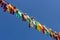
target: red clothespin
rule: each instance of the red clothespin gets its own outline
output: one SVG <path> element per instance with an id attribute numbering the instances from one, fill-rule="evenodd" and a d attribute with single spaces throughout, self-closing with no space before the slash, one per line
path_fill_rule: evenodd
<path id="1" fill-rule="evenodd" d="M 5 3 L 3 8 L 5 13 L 7 10 L 7 4 L 6 5 Z"/>
<path id="2" fill-rule="evenodd" d="M 59 40 L 60 40 L 60 32 L 58 32 L 58 34 Z"/>
<path id="3" fill-rule="evenodd" d="M 43 24 L 42 27 L 42 31 L 45 35 L 45 30 L 46 30 Z"/>
<path id="4" fill-rule="evenodd" d="M 60 40 L 58 36 L 54 39 L 59 40 Z"/>
<path id="5" fill-rule="evenodd" d="M 14 11 L 11 7 L 10 10 L 10 14 L 14 15 Z"/>
<path id="6" fill-rule="evenodd" d="M 4 5 L 4 0 L 1 0 L 0 3 L 1 3 L 0 6 L 1 7 L 5 6 Z"/>

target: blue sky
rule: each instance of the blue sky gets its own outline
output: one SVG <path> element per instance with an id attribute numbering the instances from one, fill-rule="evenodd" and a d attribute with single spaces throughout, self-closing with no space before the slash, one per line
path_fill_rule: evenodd
<path id="1" fill-rule="evenodd" d="M 27 13 L 28 15 L 33 16 L 34 16 L 36 20 L 40 22 L 42 24 L 46 25 L 47 28 L 51 28 L 55 31 L 59 32 L 60 30 L 60 0 L 7 0 L 5 1 L 9 2 L 14 5 L 20 10 L 22 10 L 22 11 Z M 35 30 L 31 28 L 29 30 L 28 25 L 28 23 L 23 21 L 22 21 L 21 17 L 19 20 L 14 14 L 14 16 L 10 14 L 8 13 L 10 12 L 6 12 L 4 13 L 2 8 L 0 8 L 0 40 L 54 40 L 54 39 L 46 35 L 42 34 L 42 33 Z"/>

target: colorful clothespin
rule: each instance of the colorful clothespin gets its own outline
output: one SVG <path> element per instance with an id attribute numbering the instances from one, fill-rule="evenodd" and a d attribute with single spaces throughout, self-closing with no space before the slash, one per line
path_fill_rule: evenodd
<path id="1" fill-rule="evenodd" d="M 28 20 L 27 20 L 29 23 L 29 28 L 32 27 L 34 28 L 35 24 L 33 23 L 35 22 L 34 17 L 28 17 L 27 15 Z"/>
<path id="2" fill-rule="evenodd" d="M 6 5 L 5 3 L 3 8 L 5 13 L 7 10 L 7 4 Z"/>
<path id="3" fill-rule="evenodd" d="M 47 29 L 45 25 L 44 24 L 45 30 L 46 31 L 44 31 L 46 35 L 50 35 L 50 33 L 48 29 Z"/>
<path id="4" fill-rule="evenodd" d="M 22 17 L 22 12 L 20 11 L 14 6 L 14 12 L 15 12 L 17 17 L 19 18 Z"/>
<path id="5" fill-rule="evenodd" d="M 22 19 L 25 21 L 29 20 L 28 19 L 27 15 L 24 13 L 22 15 Z"/>
<path id="6" fill-rule="evenodd" d="M 58 34 L 59 40 L 60 40 L 60 32 L 58 32 Z"/>
<path id="7" fill-rule="evenodd" d="M 5 3 L 5 2 L 6 1 L 2 0 L 0 2 L 0 7 L 3 7 Z"/>
<path id="8" fill-rule="evenodd" d="M 50 37 L 54 38 L 52 37 L 54 37 L 54 33 L 56 33 L 50 28 L 48 29 L 50 33 Z"/>
<path id="9" fill-rule="evenodd" d="M 42 32 L 45 34 L 46 29 L 44 25 L 42 25 Z"/>
<path id="10" fill-rule="evenodd" d="M 42 27 L 42 26 L 38 21 L 37 24 L 37 30 L 40 31 L 41 31 Z"/>
<path id="11" fill-rule="evenodd" d="M 10 14 L 14 15 L 14 13 L 13 6 L 9 3 L 7 3 L 7 7 L 9 12 L 10 12 Z"/>

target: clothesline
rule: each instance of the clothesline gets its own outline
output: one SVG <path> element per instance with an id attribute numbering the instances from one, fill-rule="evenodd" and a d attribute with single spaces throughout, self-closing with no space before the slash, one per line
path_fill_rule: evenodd
<path id="1" fill-rule="evenodd" d="M 56 40 L 60 40 L 60 32 L 53 31 L 51 28 L 48 28 L 44 25 L 34 19 L 34 17 L 30 17 L 29 15 L 26 14 L 28 13 L 22 12 L 17 8 L 15 8 L 17 7 L 13 5 L 8 2 L 7 2 L 4 0 L 0 0 L 0 8 L 1 6 L 4 10 L 4 12 L 8 11 L 9 13 L 13 15 L 16 14 L 17 19 L 18 18 L 22 18 L 24 22 L 25 21 L 29 23 L 29 29 L 31 27 L 39 31 L 39 32 L 43 32 L 41 33 L 48 35 Z"/>

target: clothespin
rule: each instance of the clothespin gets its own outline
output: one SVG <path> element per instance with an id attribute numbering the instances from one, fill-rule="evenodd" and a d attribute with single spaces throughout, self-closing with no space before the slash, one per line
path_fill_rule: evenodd
<path id="1" fill-rule="evenodd" d="M 3 7 L 5 3 L 5 2 L 6 1 L 2 0 L 0 2 L 0 7 Z"/>
<path id="2" fill-rule="evenodd" d="M 7 4 L 6 5 L 5 3 L 3 8 L 5 13 L 7 10 Z"/>
<path id="3" fill-rule="evenodd" d="M 29 20 L 28 19 L 27 15 L 24 13 L 22 15 L 22 19 L 25 21 Z"/>

